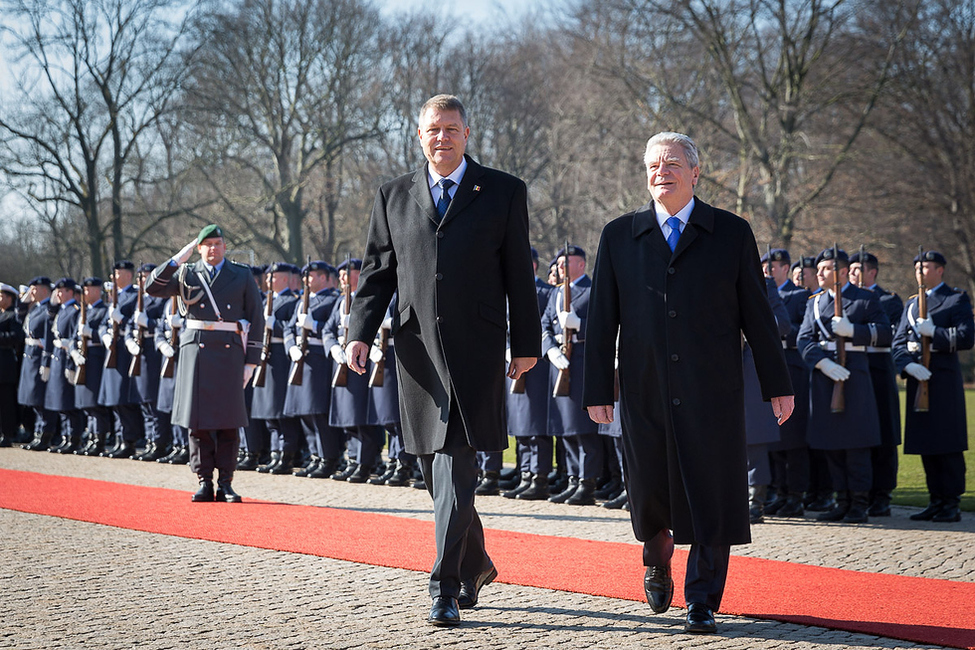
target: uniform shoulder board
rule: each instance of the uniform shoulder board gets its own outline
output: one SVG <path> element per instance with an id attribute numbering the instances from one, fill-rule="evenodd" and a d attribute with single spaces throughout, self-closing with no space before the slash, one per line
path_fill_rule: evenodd
<path id="1" fill-rule="evenodd" d="M 819 295 L 819 293 L 811 293 L 811 294 L 807 296 L 807 300 L 813 299 Z"/>
<path id="2" fill-rule="evenodd" d="M 913 294 L 907 299 L 909 300 L 913 300 L 917 298 L 918 296 L 918 294 Z"/>

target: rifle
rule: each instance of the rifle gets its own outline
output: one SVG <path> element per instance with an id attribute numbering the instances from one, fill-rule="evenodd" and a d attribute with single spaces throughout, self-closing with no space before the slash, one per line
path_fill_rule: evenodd
<path id="1" fill-rule="evenodd" d="M 289 377 L 289 385 L 298 386 L 302 385 L 303 368 L 305 363 L 304 359 L 307 353 L 308 345 L 307 331 L 303 328 L 299 328 L 298 341 L 298 346 L 302 355 L 299 360 L 293 363 Z M 310 255 L 303 276 L 303 286 L 304 288 L 302 296 L 301 313 L 308 313 L 310 296 L 310 273 L 307 268 L 310 263 Z"/>
<path id="2" fill-rule="evenodd" d="M 260 362 L 254 374 L 252 385 L 256 388 L 260 388 L 265 386 L 267 366 L 271 355 L 271 349 L 272 329 L 265 327 L 263 335 L 261 358 Z M 273 298 L 274 270 L 269 271 L 269 284 L 267 291 L 265 310 L 265 320 L 271 318 L 273 314 Z"/>
<path id="3" fill-rule="evenodd" d="M 834 241 L 833 254 L 834 298 L 834 317 L 843 317 L 842 298 L 842 286 L 840 282 L 838 270 L 838 247 Z M 841 413 L 845 411 L 845 403 L 844 382 L 837 380 L 834 384 L 831 402 L 831 413 Z M 834 337 L 836 345 L 836 362 L 845 367 L 846 363 L 846 339 L 838 335 Z"/>
<path id="4" fill-rule="evenodd" d="M 919 246 L 919 267 L 917 272 L 918 288 L 918 296 L 917 300 L 918 318 L 927 318 L 927 300 L 926 287 L 923 274 L 923 247 Z M 927 412 L 929 408 L 929 381 L 918 381 L 913 408 L 917 412 Z M 919 336 L 921 348 L 921 363 L 925 368 L 929 368 L 931 359 L 931 341 L 929 337 Z"/>
<path id="5" fill-rule="evenodd" d="M 568 241 L 565 242 L 564 268 L 565 270 L 563 283 L 561 288 L 563 295 L 563 311 L 571 311 L 571 281 L 568 273 L 569 253 L 569 248 Z M 559 370 L 553 390 L 553 397 L 566 396 L 570 395 L 570 372 L 571 368 L 567 368 Z M 572 350 L 572 338 L 575 334 L 575 330 L 569 329 L 563 329 L 562 336 L 562 342 L 560 350 L 565 357 L 569 360 Z"/>
<path id="6" fill-rule="evenodd" d="M 859 263 L 860 261 L 859 277 L 858 288 L 866 288 L 865 285 L 866 258 L 865 253 L 865 246 L 861 244 L 859 250 Z"/>
<path id="7" fill-rule="evenodd" d="M 138 377 L 141 373 L 141 361 L 143 342 L 143 336 L 146 328 L 136 323 L 136 328 L 134 333 L 136 343 L 139 349 L 139 353 L 132 356 L 129 369 L 129 377 Z M 140 270 L 138 274 L 138 288 L 136 312 L 143 313 L 145 308 L 144 301 L 145 280 L 143 272 Z"/>
<path id="8" fill-rule="evenodd" d="M 175 353 L 173 357 L 164 357 L 161 373 L 161 377 L 169 379 L 173 377 L 175 368 Z M 179 328 L 171 325 L 170 340 L 170 344 L 174 351 L 178 349 L 178 344 Z M 170 309 L 170 315 L 175 315 L 177 312 L 177 303 L 178 299 L 175 295 L 171 300 Z"/>
<path id="9" fill-rule="evenodd" d="M 86 364 L 77 366 L 73 377 L 71 383 L 76 386 L 85 384 L 86 380 Z M 87 325 L 87 305 L 83 290 L 80 299 L 80 309 L 79 322 L 81 326 Z M 78 348 L 79 353 L 87 360 L 88 352 L 88 339 L 83 333 L 80 337 Z"/>
<path id="10" fill-rule="evenodd" d="M 341 312 L 344 317 L 349 314 L 352 290 L 351 285 L 351 271 L 350 264 L 352 255 L 348 253 L 346 263 L 346 282 L 343 291 L 343 300 Z M 347 364 L 338 364 L 332 382 L 332 387 L 346 387 L 348 384 L 348 373 L 349 369 Z M 347 342 L 348 334 L 348 327 L 345 326 L 342 340 Z"/>
<path id="11" fill-rule="evenodd" d="M 111 339 L 110 344 L 106 352 L 106 362 L 105 367 L 111 369 L 116 368 L 117 364 L 117 343 L 119 331 L 118 323 L 112 320 L 111 325 Z M 111 312 L 118 310 L 118 296 L 117 279 L 113 277 L 111 296 L 112 301 L 111 306 Z"/>
<path id="12" fill-rule="evenodd" d="M 379 349 L 383 352 L 383 357 L 378 363 L 374 363 L 373 368 L 368 385 L 370 387 L 382 387 L 384 384 L 384 374 L 386 358 L 385 356 L 388 348 L 388 343 L 390 334 L 389 330 L 380 327 L 379 336 Z"/>

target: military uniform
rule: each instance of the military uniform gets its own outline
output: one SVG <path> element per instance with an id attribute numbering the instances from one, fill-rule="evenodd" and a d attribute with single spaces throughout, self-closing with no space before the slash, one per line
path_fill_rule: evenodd
<path id="1" fill-rule="evenodd" d="M 904 371 L 908 364 L 920 361 L 920 337 L 917 331 L 918 309 L 916 295 L 908 301 L 893 341 L 892 352 L 895 366 L 907 379 L 904 454 L 921 455 L 931 502 L 928 509 L 911 518 L 941 521 L 958 521 L 960 496 L 965 491 L 965 465 L 963 452 L 968 449 L 967 415 L 958 351 L 972 349 L 975 339 L 972 305 L 967 293 L 941 284 L 927 291 L 927 315 L 936 327 L 930 345 L 929 411 L 920 413 L 913 408 L 919 381 Z"/>
<path id="2" fill-rule="evenodd" d="M 80 308 L 76 299 L 72 298 L 62 304 L 51 308 L 51 320 L 52 342 L 51 354 L 46 357 L 44 362 L 51 370 L 45 393 L 45 405 L 48 410 L 57 413 L 60 423 L 61 443 L 49 450 L 59 453 L 73 453 L 78 447 L 84 426 L 83 414 L 75 405 L 75 387 L 72 382 L 76 367 L 69 354 L 71 341 L 76 332 Z M 63 288 L 75 291 L 77 287 L 73 279 L 64 278 L 55 285 L 55 289 Z"/>
<path id="3" fill-rule="evenodd" d="M 19 408 L 17 402 L 17 384 L 20 373 L 20 358 L 23 352 L 24 332 L 17 310 L 18 293 L 15 287 L 0 282 L 0 292 L 8 293 L 12 300 L 10 307 L 0 312 L 0 447 L 9 447 L 17 437 L 19 425 Z"/>
<path id="4" fill-rule="evenodd" d="M 139 404 L 147 446 L 143 452 L 134 456 L 136 460 L 154 461 L 168 454 L 172 441 L 171 431 L 169 427 L 162 424 L 157 411 L 157 401 L 162 360 L 162 356 L 155 346 L 155 333 L 159 320 L 164 317 L 164 310 L 169 301 L 165 298 L 144 296 L 143 311 L 147 320 L 147 325 L 141 329 L 136 322 L 138 313 L 127 323 L 124 335 L 125 344 L 131 355 L 140 354 L 140 373 L 131 379 L 130 388 L 133 392 L 132 397 Z M 138 270 L 147 276 L 154 270 L 155 265 L 145 264 Z"/>
<path id="5" fill-rule="evenodd" d="M 105 363 L 105 350 L 102 340 L 96 335 L 107 317 L 108 306 L 100 299 L 86 307 L 84 326 L 88 328 L 87 333 L 81 331 L 82 327 L 80 312 L 76 320 L 77 326 L 71 339 L 69 353 L 76 362 L 84 361 L 84 382 L 74 385 L 75 406 L 85 414 L 87 437 L 85 445 L 76 452 L 80 455 L 99 455 L 104 449 L 105 441 L 112 430 L 113 422 L 111 410 L 97 402 Z M 95 277 L 89 277 L 82 281 L 82 287 L 102 286 L 102 279 Z M 81 353 L 82 336 L 85 340 L 85 355 Z M 78 300 L 84 300 L 84 296 L 80 295 Z"/>
<path id="6" fill-rule="evenodd" d="M 53 335 L 51 331 L 51 315 L 49 311 L 49 299 L 45 299 L 40 302 L 32 305 L 24 318 L 24 347 L 17 398 L 19 404 L 29 407 L 34 411 L 34 440 L 25 446 L 26 449 L 39 451 L 48 449 L 54 432 L 58 424 L 56 415 L 45 408 L 46 383 L 42 378 L 41 368 L 48 366 L 43 362 L 53 348 Z M 30 286 L 39 285 L 51 286 L 51 281 L 45 277 L 38 277 L 31 281 Z"/>
<path id="7" fill-rule="evenodd" d="M 156 403 L 156 409 L 160 430 L 169 432 L 172 442 L 171 450 L 168 454 L 157 459 L 157 462 L 168 464 L 186 464 L 189 459 L 189 436 L 187 428 L 172 423 L 172 414 L 176 380 L 175 366 L 178 365 L 179 349 L 179 331 L 182 327 L 182 319 L 178 313 L 173 313 L 172 302 L 178 302 L 178 298 L 174 297 L 168 300 L 164 309 L 164 316 L 158 320 L 155 327 L 153 344 L 163 358 L 163 369 L 167 358 L 172 358 L 173 370 L 171 376 L 167 377 L 160 374 Z M 174 327 L 176 331 L 176 345 L 172 345 Z"/>

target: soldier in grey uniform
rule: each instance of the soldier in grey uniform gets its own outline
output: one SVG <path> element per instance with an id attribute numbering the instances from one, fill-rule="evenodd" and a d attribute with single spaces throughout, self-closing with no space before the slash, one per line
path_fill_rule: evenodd
<path id="1" fill-rule="evenodd" d="M 172 439 L 171 432 L 168 427 L 162 427 L 157 410 L 157 401 L 162 360 L 162 356 L 155 346 L 155 332 L 159 321 L 164 315 L 163 311 L 168 301 L 164 298 L 158 298 L 146 295 L 143 301 L 143 312 L 136 311 L 127 324 L 124 335 L 125 346 L 134 359 L 137 354 L 140 358 L 139 374 L 131 378 L 130 388 L 133 392 L 132 398 L 138 402 L 142 415 L 147 448 L 133 456 L 134 460 L 147 461 L 154 461 L 169 454 Z M 155 268 L 156 264 L 142 264 L 137 271 L 146 279 Z"/>
<path id="2" fill-rule="evenodd" d="M 52 436 L 58 425 L 57 415 L 45 408 L 46 383 L 51 369 L 43 363 L 45 354 L 49 355 L 53 347 L 53 336 L 50 329 L 51 315 L 48 308 L 52 284 L 50 279 L 44 276 L 38 276 L 31 280 L 24 302 L 30 305 L 29 310 L 24 318 L 24 349 L 20 372 L 20 380 L 18 390 L 18 404 L 32 408 L 34 417 L 34 436 L 31 442 L 22 447 L 34 451 L 43 451 L 49 448 Z"/>
<path id="3" fill-rule="evenodd" d="M 96 334 L 106 319 L 108 307 L 102 299 L 102 279 L 97 277 L 87 277 L 81 283 L 81 298 L 86 304 L 85 322 L 81 321 L 79 312 L 76 329 L 70 343 L 69 353 L 77 369 L 84 367 L 84 383 L 75 383 L 75 404 L 86 416 L 88 436 L 85 445 L 75 452 L 80 455 L 97 456 L 103 452 L 106 439 L 111 432 L 113 424 L 112 413 L 108 408 L 98 403 L 98 397 L 105 358 L 105 349 L 101 340 Z M 82 353 L 82 340 L 86 351 Z"/>
<path id="4" fill-rule="evenodd" d="M 261 338 L 264 322 L 259 292 L 249 267 L 225 259 L 226 246 L 221 228 L 213 223 L 202 229 L 195 241 L 188 244 L 171 259 L 154 270 L 147 288 L 149 294 L 158 297 L 180 296 L 179 308 L 185 322 L 180 337 L 180 362 L 177 367 L 172 422 L 189 429 L 190 466 L 200 481 L 200 488 L 193 496 L 194 501 L 217 501 L 240 502 L 241 498 L 231 487 L 238 455 L 240 428 L 246 426 L 248 418 L 244 397 L 244 387 L 250 380 L 260 356 Z M 194 264 L 187 263 L 195 248 L 203 258 Z M 219 470 L 218 489 L 214 491 L 213 472 Z"/>
<path id="5" fill-rule="evenodd" d="M 160 376 L 156 404 L 156 409 L 160 427 L 169 432 L 172 439 L 172 447 L 170 453 L 156 460 L 160 463 L 185 465 L 189 460 L 189 440 L 187 428 L 172 423 L 172 415 L 176 378 L 175 367 L 178 363 L 179 333 L 183 325 L 183 320 L 178 311 L 178 306 L 174 311 L 173 304 L 178 302 L 178 298 L 174 296 L 167 301 L 164 310 L 164 316 L 160 318 L 155 329 L 154 344 L 163 359 L 163 365 L 169 359 L 173 360 L 173 371 L 170 377 Z M 175 329 L 176 345 L 173 344 L 173 333 Z"/>
<path id="6" fill-rule="evenodd" d="M 10 447 L 16 439 L 19 426 L 19 408 L 17 402 L 17 382 L 19 377 L 20 357 L 23 349 L 24 333 L 17 310 L 19 292 L 15 286 L 0 282 L 0 447 Z"/>
<path id="7" fill-rule="evenodd" d="M 48 450 L 56 453 L 74 453 L 78 448 L 84 425 L 83 413 L 75 406 L 75 388 L 72 382 L 76 366 L 70 356 L 70 344 L 76 330 L 79 308 L 76 298 L 76 282 L 70 278 L 62 278 L 57 282 L 50 302 L 52 342 L 51 354 L 45 357 L 44 363 L 49 366 L 49 374 L 45 394 L 45 405 L 47 409 L 58 414 L 60 424 L 61 442 Z"/>

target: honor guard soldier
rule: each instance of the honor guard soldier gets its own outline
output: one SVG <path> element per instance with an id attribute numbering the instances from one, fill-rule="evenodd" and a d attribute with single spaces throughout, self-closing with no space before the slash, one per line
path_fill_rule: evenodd
<path id="1" fill-rule="evenodd" d="M 789 332 L 782 337 L 782 343 L 796 399 L 795 409 L 790 419 L 779 427 L 779 442 L 770 445 L 773 481 L 776 491 L 775 499 L 765 507 L 765 513 L 771 516 L 800 517 L 804 515 L 803 494 L 808 489 L 810 465 L 808 445 L 806 439 L 809 414 L 809 369 L 796 347 L 796 339 L 803 320 L 810 292 L 789 279 L 790 253 L 783 249 L 772 249 L 770 262 L 764 255 L 762 261 L 767 264 L 767 273 L 773 280 L 789 318 Z M 803 260 L 797 260 L 793 268 L 802 268 Z"/>
<path id="2" fill-rule="evenodd" d="M 845 251 L 829 247 L 817 257 L 817 278 L 824 291 L 811 297 L 797 339 L 797 346 L 808 366 L 813 370 L 811 384 L 809 443 L 812 448 L 825 450 L 836 495 L 836 506 L 818 516 L 820 521 L 866 522 L 872 478 L 871 449 L 880 443 L 880 426 L 866 352 L 867 346 L 888 347 L 892 338 L 890 325 L 875 293 L 856 287 L 849 282 L 849 259 Z M 835 287 L 841 287 L 841 316 L 836 316 Z M 839 340 L 844 344 L 845 365 L 839 352 Z"/>
<path id="3" fill-rule="evenodd" d="M 930 499 L 927 508 L 909 517 L 913 520 L 944 522 L 960 522 L 960 498 L 965 489 L 965 462 L 963 452 L 968 449 L 967 413 L 958 351 L 972 349 L 975 339 L 972 305 L 967 293 L 943 283 L 946 258 L 937 251 L 926 251 L 914 259 L 919 288 L 924 287 L 926 318 L 916 295 L 908 301 L 893 341 L 892 352 L 895 366 L 907 380 L 904 454 L 921 455 Z M 927 409 L 918 395 L 925 387 L 927 391 Z M 924 347 L 929 350 L 929 360 L 925 366 Z"/>
<path id="4" fill-rule="evenodd" d="M 109 360 L 103 372 L 99 395 L 99 403 L 110 408 L 114 415 L 115 444 L 112 449 L 104 452 L 105 456 L 111 458 L 127 458 L 135 455 L 135 445 L 144 435 L 144 423 L 137 389 L 133 387 L 134 380 L 129 376 L 131 355 L 124 341 L 124 332 L 136 309 L 139 294 L 133 283 L 135 265 L 126 259 L 113 264 L 113 298 L 106 318 L 99 332 Z"/>
<path id="5" fill-rule="evenodd" d="M 50 370 L 45 393 L 45 405 L 48 410 L 58 414 L 60 424 L 61 442 L 48 450 L 57 453 L 74 453 L 78 448 L 84 425 L 83 413 L 76 408 L 73 380 L 76 366 L 70 356 L 71 339 L 75 334 L 79 309 L 76 297 L 76 282 L 70 278 L 62 278 L 56 283 L 49 305 L 51 316 L 52 346 L 51 353 L 46 360 Z"/>
<path id="6" fill-rule="evenodd" d="M 190 466 L 200 481 L 200 488 L 193 496 L 193 501 L 217 501 L 240 502 L 241 498 L 231 487 L 238 455 L 240 428 L 246 426 L 248 417 L 244 399 L 244 387 L 250 380 L 260 356 L 261 338 L 264 322 L 259 290 L 248 267 L 225 259 L 226 246 L 222 229 L 213 223 L 202 229 L 197 238 L 152 272 L 147 289 L 150 295 L 160 297 L 180 296 L 179 306 L 185 322 L 180 335 L 180 362 L 177 366 L 172 422 L 189 429 Z M 195 248 L 203 258 L 194 264 L 187 263 Z M 213 484 L 214 468 L 219 471 L 216 493 Z"/>
<path id="7" fill-rule="evenodd" d="M 257 468 L 260 459 L 269 456 L 271 431 L 267 428 L 266 420 L 251 416 L 242 431 L 240 448 L 238 454 L 237 470 L 248 470 Z M 266 305 L 267 289 L 267 279 L 265 275 L 269 265 L 250 265 L 250 269 L 261 294 L 262 311 Z M 245 403 L 248 413 L 252 412 L 255 387 L 253 381 L 245 386 Z M 264 333 L 262 333 L 262 360 L 264 353 Z M 255 376 L 259 371 L 255 370 Z"/>
<path id="8" fill-rule="evenodd" d="M 17 438 L 20 417 L 17 401 L 17 384 L 20 373 L 20 358 L 23 350 L 24 332 L 17 310 L 19 293 L 16 287 L 0 282 L 0 447 L 10 447 Z"/>
<path id="9" fill-rule="evenodd" d="M 791 265 L 792 281 L 797 287 L 804 288 L 813 293 L 817 293 L 820 289 L 817 279 L 815 257 L 802 257 Z"/>
<path id="10" fill-rule="evenodd" d="M 49 378 L 50 368 L 45 362 L 45 358 L 53 348 L 53 336 L 51 332 L 51 315 L 49 311 L 49 303 L 52 283 L 50 279 L 44 276 L 39 276 L 31 280 L 24 302 L 30 306 L 24 320 L 24 349 L 18 391 L 18 404 L 32 408 L 34 417 L 34 436 L 32 441 L 22 448 L 34 451 L 43 451 L 49 449 L 52 436 L 58 425 L 58 416 L 45 408 L 46 383 Z"/>
<path id="11" fill-rule="evenodd" d="M 559 250 L 557 257 L 560 275 L 570 283 L 571 304 L 565 304 L 563 288 L 556 287 L 551 293 L 542 320 L 542 351 L 551 363 L 550 375 L 554 386 L 560 372 L 568 372 L 569 388 L 567 395 L 551 397 L 549 412 L 549 433 L 562 438 L 565 445 L 569 485 L 565 490 L 549 499 L 553 502 L 574 505 L 593 505 L 597 482 L 603 468 L 604 450 L 602 441 L 598 435 L 598 424 L 589 418 L 582 404 L 583 376 L 583 364 L 589 296 L 592 283 L 586 272 L 586 252 L 577 245 Z M 563 353 L 567 331 L 571 332 L 570 357 Z"/>
<path id="12" fill-rule="evenodd" d="M 114 421 L 111 410 L 97 402 L 105 363 L 105 349 L 102 341 L 97 334 L 107 317 L 108 306 L 103 299 L 103 283 L 100 277 L 89 277 L 82 280 L 79 304 L 84 302 L 84 315 L 79 311 L 76 330 L 71 341 L 69 353 L 76 367 L 75 406 L 85 414 L 88 434 L 85 445 L 75 452 L 80 455 L 97 456 L 103 452 L 105 443 L 112 430 Z"/>
<path id="13" fill-rule="evenodd" d="M 164 310 L 164 317 L 159 320 L 155 329 L 154 344 L 163 359 L 163 367 L 159 381 L 159 388 L 156 401 L 156 411 L 161 430 L 170 432 L 172 443 L 171 452 L 157 459 L 158 463 L 184 465 L 189 462 L 189 438 L 187 429 L 172 422 L 172 416 L 176 379 L 175 368 L 178 364 L 180 332 L 183 326 L 183 320 L 179 313 L 178 298 L 174 296 L 167 301 Z"/>
<path id="14" fill-rule="evenodd" d="M 553 439 L 548 430 L 549 407 L 552 390 L 550 374 L 550 364 L 547 357 L 543 357 L 532 369 L 525 373 L 519 381 L 524 387 L 523 392 L 512 392 L 511 387 L 515 382 L 509 378 L 505 380 L 508 388 L 506 399 L 508 433 L 516 438 L 519 450 L 523 450 L 519 458 L 520 482 L 516 487 L 503 493 L 504 497 L 525 500 L 544 500 L 550 497 L 549 474 L 552 470 L 553 448 Z M 538 252 L 532 247 L 533 267 L 536 273 L 535 286 L 540 320 L 544 314 L 554 287 L 537 277 L 538 265 Z"/>
<path id="15" fill-rule="evenodd" d="M 335 268 L 323 261 L 312 261 L 302 269 L 306 287 L 284 331 L 284 345 L 291 360 L 290 374 L 296 377 L 296 381 L 290 381 L 287 388 L 284 411 L 287 417 L 298 418 L 312 458 L 311 463 L 302 473 L 309 478 L 328 478 L 335 472 L 342 454 L 344 441 L 341 431 L 329 426 L 329 415 L 333 369 L 332 359 L 323 344 L 322 329 L 339 297 L 330 286 Z M 274 473 L 290 473 L 299 438 L 282 433 L 284 447 L 278 452 L 272 451 L 272 462 L 267 471 Z M 279 462 L 273 462 L 276 455 Z"/>
<path id="16" fill-rule="evenodd" d="M 163 315 L 168 299 L 149 296 L 144 293 L 142 303 L 142 311 L 136 310 L 126 326 L 124 338 L 126 348 L 134 360 L 138 356 L 138 362 L 133 361 L 129 368 L 131 380 L 132 398 L 138 402 L 142 416 L 147 448 L 132 457 L 137 461 L 155 461 L 169 453 L 172 441 L 171 430 L 161 427 L 156 405 L 158 395 L 162 357 L 155 345 L 155 332 Z M 156 266 L 155 264 L 143 264 L 137 269 L 143 285 Z"/>
<path id="17" fill-rule="evenodd" d="M 890 516 L 890 504 L 893 490 L 896 486 L 898 467 L 898 446 L 901 442 L 901 425 L 899 413 L 899 399 L 895 371 L 890 348 L 868 345 L 867 353 L 880 422 L 881 444 L 872 449 L 873 485 L 871 489 L 869 516 Z M 885 290 L 876 283 L 880 265 L 875 255 L 864 251 L 862 261 L 860 251 L 850 256 L 850 276 L 853 283 L 878 295 L 882 307 L 891 323 L 892 331 L 898 326 L 903 310 L 903 302 L 897 294 Z"/>
<path id="18" fill-rule="evenodd" d="M 292 265 L 279 261 L 269 267 L 265 276 L 269 294 L 265 301 L 271 299 L 271 312 L 269 316 L 265 313 L 265 330 L 263 334 L 267 357 L 261 361 L 263 365 L 263 386 L 254 386 L 251 407 L 251 420 L 262 420 L 274 441 L 274 448 L 280 451 L 286 448 L 293 458 L 299 439 L 299 422 L 293 418 L 285 418 L 284 411 L 291 361 L 285 348 L 285 330 L 294 313 L 298 303 L 298 297 L 290 288 Z M 247 451 L 237 470 L 256 470 L 264 448 L 258 440 L 248 439 Z"/>

